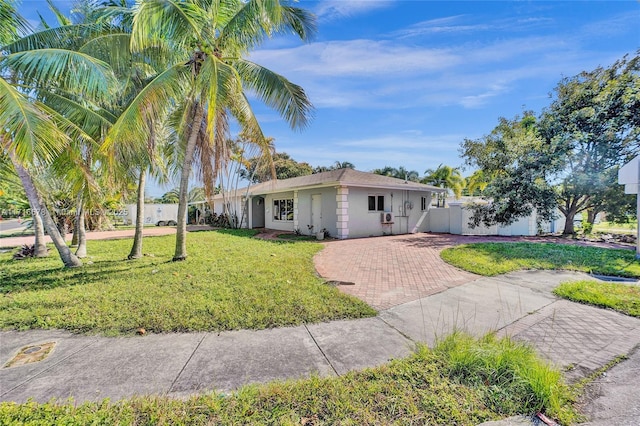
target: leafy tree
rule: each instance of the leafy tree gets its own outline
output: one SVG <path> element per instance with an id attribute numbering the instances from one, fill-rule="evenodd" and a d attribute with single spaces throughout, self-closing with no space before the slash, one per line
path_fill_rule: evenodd
<path id="1" fill-rule="evenodd" d="M 276 153 L 271 156 L 276 179 L 286 179 L 301 176 L 309 175 L 313 173 L 312 167 L 307 162 L 298 162 L 292 158 L 286 152 Z M 262 156 L 256 156 L 246 160 L 245 168 L 241 172 L 242 177 L 249 180 L 254 183 L 264 182 L 272 179 L 272 169 Z"/>
<path id="2" fill-rule="evenodd" d="M 440 164 L 437 169 L 428 169 L 425 171 L 425 175 L 421 181 L 423 183 L 436 186 L 450 190 L 458 200 L 461 196 L 464 188 L 466 184 L 465 180 L 462 176 L 459 169 L 449 166 Z M 442 198 L 442 205 L 445 206 L 445 196 L 443 193 Z M 440 203 L 440 195 L 438 195 L 438 206 Z"/>
<path id="3" fill-rule="evenodd" d="M 473 204 L 469 206 L 472 211 L 470 226 L 502 224 L 510 224 L 521 218 L 529 215 L 536 209 L 539 220 L 551 220 L 554 216 L 556 203 L 554 190 L 548 182 L 549 177 L 561 170 L 561 164 L 557 161 L 563 151 L 557 145 L 547 143 L 539 134 L 536 124 L 536 119 L 532 112 L 526 112 L 522 118 L 517 116 L 512 120 L 500 118 L 498 126 L 488 135 L 476 140 L 465 139 L 461 148 L 461 153 L 467 165 L 479 168 L 486 175 L 494 177 L 485 188 L 483 196 L 491 201 L 486 204 Z"/>
<path id="4" fill-rule="evenodd" d="M 277 33 L 290 32 L 306 40 L 314 29 L 311 15 L 302 9 L 281 4 L 277 1 L 210 1 L 142 0 L 137 4 L 133 24 L 131 45 L 134 53 L 151 48 L 161 52 L 172 52 L 164 71 L 145 87 L 119 118 L 107 140 L 107 146 L 114 143 L 120 135 L 138 135 L 138 140 L 143 141 L 149 137 L 149 120 L 157 116 L 163 116 L 172 109 L 176 112 L 174 126 L 182 155 L 179 196 L 178 223 L 174 261 L 186 259 L 186 229 L 188 185 L 198 149 L 201 171 L 212 171 L 204 183 L 212 187 L 221 164 L 228 159 L 224 145 L 228 139 L 229 119 L 234 118 L 245 133 L 257 143 L 266 145 L 264 136 L 248 101 L 247 93 L 252 92 L 269 106 L 277 110 L 293 128 L 304 128 L 310 117 L 311 105 L 302 88 L 290 82 L 280 75 L 245 59 L 247 54 L 262 43 L 265 38 Z"/>
<path id="5" fill-rule="evenodd" d="M 631 59 L 624 58 L 608 68 L 598 68 L 561 81 L 555 89 L 556 97 L 538 121 L 530 111 L 521 119 L 507 120 L 503 118 L 491 134 L 478 140 L 464 140 L 461 150 L 467 164 L 478 167 L 485 173 L 495 177 L 486 188 L 484 196 L 492 201 L 488 204 L 474 206 L 473 223 L 508 224 L 531 213 L 535 209 L 540 220 L 550 220 L 555 216 L 554 211 L 558 208 L 565 217 L 564 234 L 574 234 L 574 218 L 577 213 L 586 212 L 591 222 L 598 211 L 610 209 L 617 211 L 628 202 L 617 187 L 615 169 L 640 152 L 640 60 L 637 56 Z"/>
<path id="6" fill-rule="evenodd" d="M 578 213 L 603 205 L 605 192 L 611 195 L 610 188 L 617 185 L 616 177 L 612 170 L 628 161 L 640 152 L 640 56 L 629 59 L 623 58 L 608 68 L 599 67 L 593 71 L 583 72 L 576 76 L 563 79 L 555 89 L 556 97 L 551 106 L 543 112 L 540 124 L 541 133 L 547 140 L 565 145 L 564 165 L 557 187 L 558 208 L 566 217 L 564 234 L 574 233 L 574 217 Z"/>
<path id="7" fill-rule="evenodd" d="M 613 184 L 596 193 L 590 200 L 590 207 L 586 210 L 587 216 L 586 220 L 589 224 L 593 225 L 598 214 L 603 212 L 606 213 L 607 221 L 619 223 L 627 223 L 637 216 L 637 208 L 636 197 L 632 194 L 625 194 L 623 185 L 617 184 L 618 167 L 615 167 L 605 172 L 605 180 Z"/>

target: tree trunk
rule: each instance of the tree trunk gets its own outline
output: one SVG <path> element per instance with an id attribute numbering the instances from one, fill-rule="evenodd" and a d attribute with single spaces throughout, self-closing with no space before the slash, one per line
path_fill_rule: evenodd
<path id="1" fill-rule="evenodd" d="M 56 248 L 65 267 L 77 267 L 82 266 L 82 262 L 72 253 L 66 244 L 50 214 L 43 201 L 34 184 L 30 174 L 17 160 L 10 150 L 8 154 L 22 183 L 30 203 L 41 215 L 44 227 L 51 238 Z"/>
<path id="2" fill-rule="evenodd" d="M 575 234 L 574 221 L 575 216 L 577 212 L 573 209 L 570 210 L 568 210 L 565 216 L 565 224 L 563 232 L 563 235 L 571 235 Z"/>
<path id="3" fill-rule="evenodd" d="M 78 210 L 76 210 L 76 216 L 74 222 L 72 237 L 71 244 L 70 242 L 70 247 L 75 248 L 73 247 L 78 247 L 78 237 L 79 233 L 78 228 L 79 224 L 78 217 L 78 213 L 77 215 Z M 78 205 L 76 209 L 79 209 Z"/>
<path id="4" fill-rule="evenodd" d="M 143 232 L 144 224 L 144 195 L 145 187 L 146 171 L 143 167 L 140 172 L 137 196 L 137 200 L 136 223 L 134 239 L 130 254 L 128 255 L 128 259 L 137 259 L 142 257 Z"/>
<path id="5" fill-rule="evenodd" d="M 587 211 L 587 220 L 592 226 L 595 222 L 596 217 L 599 212 L 592 208 Z"/>
<path id="6" fill-rule="evenodd" d="M 80 194 L 76 215 L 76 227 L 75 231 L 77 234 L 78 247 L 75 254 L 79 258 L 83 258 L 87 256 L 86 238 L 85 221 L 85 217 L 82 199 L 82 197 Z"/>
<path id="7" fill-rule="evenodd" d="M 49 253 L 45 243 L 45 239 L 44 228 L 41 216 L 39 210 L 29 201 L 32 212 L 32 217 L 35 235 L 34 254 L 35 257 L 47 257 Z"/>
<path id="8" fill-rule="evenodd" d="M 173 261 L 178 261 L 185 260 L 187 256 L 186 245 L 186 236 L 188 189 L 189 181 L 196 143 L 202 120 L 204 116 L 204 110 L 198 102 L 194 106 L 194 117 L 192 122 L 182 167 L 179 190 L 179 202 L 177 223 L 176 246 Z"/>

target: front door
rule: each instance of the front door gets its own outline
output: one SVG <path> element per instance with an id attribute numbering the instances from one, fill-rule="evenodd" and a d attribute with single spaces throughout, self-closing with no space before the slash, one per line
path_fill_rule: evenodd
<path id="1" fill-rule="evenodd" d="M 313 228 L 312 232 L 315 233 L 319 232 L 322 228 L 322 215 L 321 217 L 322 208 L 321 201 L 322 203 L 322 198 L 321 194 L 315 194 L 311 196 L 311 224 Z"/>

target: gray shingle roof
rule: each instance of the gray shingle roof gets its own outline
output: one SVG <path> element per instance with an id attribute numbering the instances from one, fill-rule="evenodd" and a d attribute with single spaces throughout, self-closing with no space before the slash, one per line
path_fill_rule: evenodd
<path id="1" fill-rule="evenodd" d="M 253 185 L 249 189 L 249 195 L 258 195 L 289 190 L 299 189 L 303 189 L 307 187 L 317 187 L 339 185 L 343 185 L 349 187 L 365 187 L 416 191 L 437 192 L 445 192 L 445 189 L 433 186 L 391 177 L 379 175 L 367 172 L 363 172 L 348 168 L 344 168 L 310 175 L 297 177 L 286 179 L 269 181 Z M 246 191 L 245 187 L 242 192 Z"/>

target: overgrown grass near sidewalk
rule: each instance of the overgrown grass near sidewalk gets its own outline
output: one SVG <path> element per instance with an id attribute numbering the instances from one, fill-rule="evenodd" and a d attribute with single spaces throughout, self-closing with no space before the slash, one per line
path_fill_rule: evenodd
<path id="1" fill-rule="evenodd" d="M 433 350 L 421 346 L 415 355 L 375 368 L 331 378 L 315 378 L 245 387 L 229 396 L 211 394 L 182 401 L 163 397 L 143 397 L 116 403 L 92 403 L 76 406 L 71 402 L 62 405 L 29 403 L 25 404 L 0 403 L 0 417 L 10 424 L 95 424 L 178 425 L 347 425 L 404 424 L 475 425 L 481 422 L 517 414 L 532 414 L 542 411 L 568 425 L 577 418 L 571 404 L 572 392 L 563 382 L 560 374 L 541 361 L 528 346 L 505 339 L 499 340 L 489 336 L 479 341 L 457 332 L 446 339 Z"/>
<path id="2" fill-rule="evenodd" d="M 441 254 L 442 259 L 455 266 L 473 273 L 488 276 L 492 276 L 525 269 L 536 269 L 569 270 L 608 275 L 628 277 L 640 277 L 640 263 L 635 258 L 635 253 L 631 250 L 576 246 L 577 245 L 542 243 L 478 243 L 461 245 L 443 250 Z"/>
<path id="3" fill-rule="evenodd" d="M 125 261 L 132 240 L 88 241 L 89 257 L 82 268 L 62 269 L 54 251 L 50 258 L 13 261 L 10 253 L 0 254 L 0 329 L 56 328 L 85 333 L 130 334 L 143 327 L 147 332 L 215 331 L 235 329 L 258 329 L 345 318 L 355 318 L 376 315 L 375 311 L 363 302 L 340 292 L 317 277 L 312 258 L 323 246 L 312 243 L 295 243 L 273 242 L 253 239 L 251 231 L 190 232 L 188 239 L 189 258 L 183 262 L 171 262 L 175 241 L 175 236 L 145 238 L 144 246 L 145 258 L 134 261 Z"/>
<path id="4" fill-rule="evenodd" d="M 554 291 L 555 294 L 573 301 L 612 309 L 630 316 L 640 317 L 640 286 L 616 283 L 608 283 L 588 280 L 561 283 Z"/>

